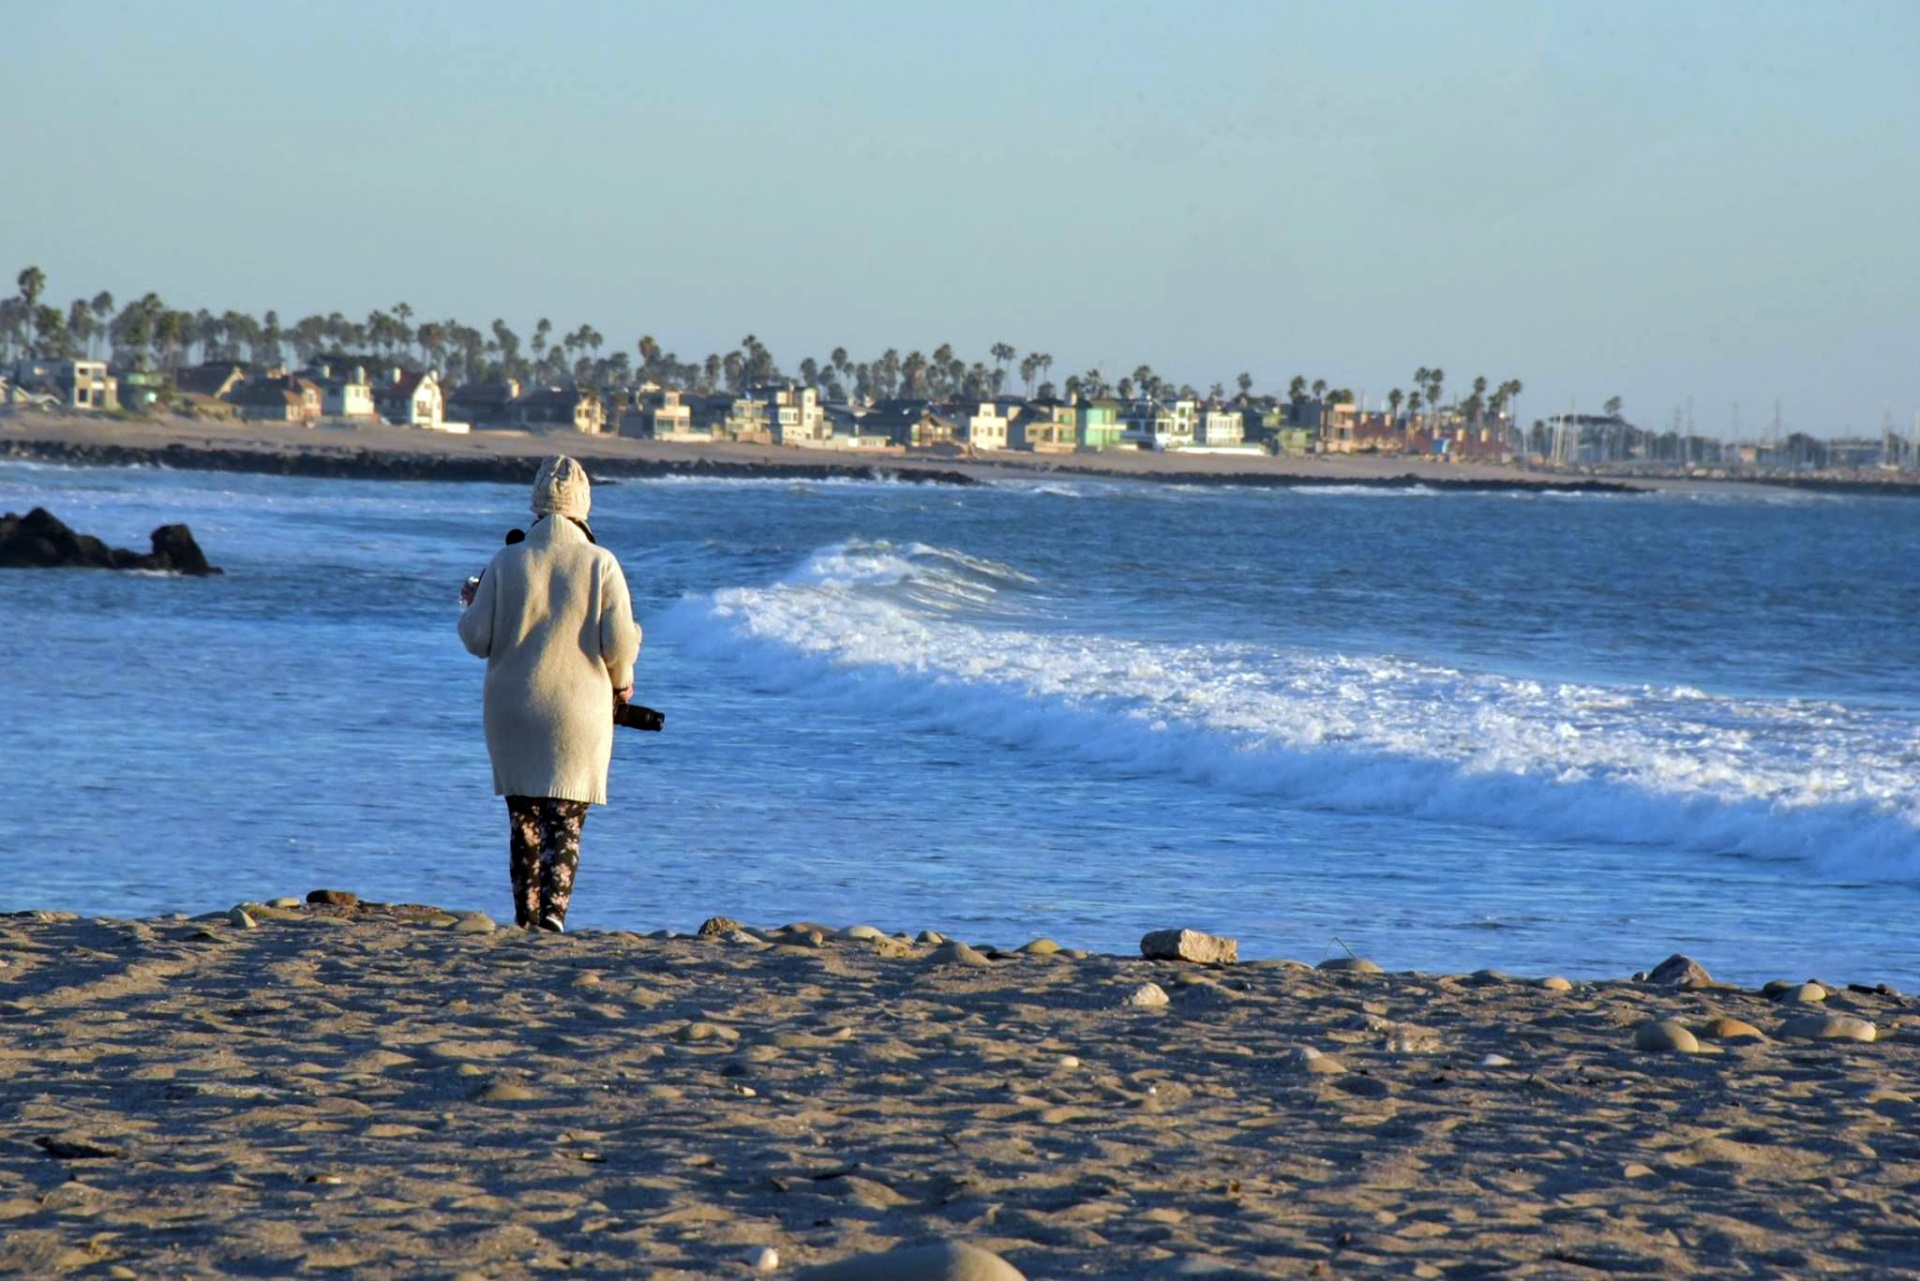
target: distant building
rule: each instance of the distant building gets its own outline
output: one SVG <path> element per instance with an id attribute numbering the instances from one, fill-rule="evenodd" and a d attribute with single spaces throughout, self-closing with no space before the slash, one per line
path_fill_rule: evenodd
<path id="1" fill-rule="evenodd" d="M 1212 448 L 1240 448 L 1246 445 L 1244 419 L 1241 412 L 1216 405 L 1202 405 L 1196 412 L 1195 443 Z"/>
<path id="2" fill-rule="evenodd" d="M 1126 445 L 1125 437 L 1126 427 L 1122 419 L 1123 402 L 1109 397 L 1096 397 L 1082 400 L 1076 405 L 1076 412 L 1079 448 L 1094 451 L 1116 449 Z"/>
<path id="3" fill-rule="evenodd" d="M 651 385 L 634 393 L 635 412 L 622 423 L 622 435 L 682 442 L 711 439 L 711 431 L 696 432 L 693 423 L 692 407 L 687 401 L 685 393 L 678 389 L 664 389 Z"/>
<path id="4" fill-rule="evenodd" d="M 211 361 L 176 371 L 173 384 L 180 392 L 224 400 L 229 398 L 232 391 L 250 375 L 246 365 L 232 361 Z"/>
<path id="5" fill-rule="evenodd" d="M 1123 439 L 1139 448 L 1160 451 L 1172 451 L 1190 446 L 1194 443 L 1198 409 L 1197 402 L 1190 399 L 1163 401 L 1151 399 L 1138 399 L 1128 403 L 1121 417 L 1124 429 Z"/>
<path id="6" fill-rule="evenodd" d="M 1077 413 L 1074 406 L 1051 396 L 1027 401 L 1010 423 L 1009 447 L 1018 450 L 1031 450 L 1039 452 L 1072 452 L 1078 445 Z"/>
<path id="7" fill-rule="evenodd" d="M 445 421 L 445 398 L 438 376 L 432 371 L 410 371 L 394 367 L 389 381 L 373 390 L 373 399 L 380 417 L 394 425 L 436 429 Z"/>
<path id="8" fill-rule="evenodd" d="M 118 382 L 111 374 L 105 362 L 67 359 L 22 359 L 14 365 L 10 381 L 20 394 L 40 400 L 51 397 L 53 407 L 87 412 L 119 409 Z"/>
<path id="9" fill-rule="evenodd" d="M 320 387 L 322 394 L 322 415 L 327 418 L 352 422 L 371 421 L 377 417 L 372 388 L 363 365 L 337 366 L 329 362 L 315 365 L 305 375 Z"/>
<path id="10" fill-rule="evenodd" d="M 225 399 L 248 421 L 282 422 L 310 426 L 318 422 L 322 416 L 323 398 L 320 387 L 310 379 L 294 376 L 249 379 L 233 387 Z"/>
<path id="11" fill-rule="evenodd" d="M 1005 407 L 998 401 L 973 401 L 975 409 L 965 417 L 966 429 L 965 440 L 975 450 L 1007 450 L 1011 444 L 1010 419 Z M 962 411 L 957 408 L 953 416 L 958 418 Z"/>
<path id="12" fill-rule="evenodd" d="M 468 423 L 476 430 L 506 430 L 518 428 L 513 409 L 523 390 L 518 379 L 507 378 L 499 381 L 481 381 L 462 384 L 447 396 L 445 412 L 449 418 Z"/>
<path id="13" fill-rule="evenodd" d="M 964 444 L 965 426 L 954 419 L 936 411 L 928 400 L 915 398 L 878 400 L 863 420 L 863 431 L 875 437 L 883 437 L 892 445 L 909 449 L 958 448 Z"/>
<path id="14" fill-rule="evenodd" d="M 817 447 L 830 443 L 832 430 L 814 387 L 789 385 L 758 388 L 755 395 L 765 406 L 767 426 L 775 443 L 794 446 Z"/>
<path id="15" fill-rule="evenodd" d="M 603 434 L 606 422 L 605 407 L 597 394 L 576 388 L 547 387 L 526 391 L 512 403 L 513 421 L 520 427 L 536 432 L 573 431 L 585 434 Z"/>

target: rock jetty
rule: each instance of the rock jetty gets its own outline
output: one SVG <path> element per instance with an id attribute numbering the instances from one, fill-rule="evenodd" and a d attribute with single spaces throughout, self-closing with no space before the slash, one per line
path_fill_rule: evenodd
<path id="1" fill-rule="evenodd" d="M 210 565 L 186 524 L 162 525 L 151 533 L 151 551 L 147 553 L 111 547 L 97 537 L 77 533 L 43 508 L 33 508 L 24 517 L 10 512 L 0 517 L 0 568 L 51 568 L 74 567 L 156 571 L 198 576 L 221 574 L 221 569 Z"/>

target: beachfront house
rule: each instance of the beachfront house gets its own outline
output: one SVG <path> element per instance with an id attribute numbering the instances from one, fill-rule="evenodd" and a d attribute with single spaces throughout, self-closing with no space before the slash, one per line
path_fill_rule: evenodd
<path id="1" fill-rule="evenodd" d="M 447 395 L 445 413 L 452 419 L 467 423 L 475 430 L 512 430 L 517 428 L 513 410 L 522 390 L 519 379 L 510 378 L 464 383 Z"/>
<path id="2" fill-rule="evenodd" d="M 305 375 L 320 387 L 322 395 L 322 413 L 327 419 L 353 423 L 374 421 L 377 417 L 372 387 L 363 364 L 339 365 L 332 362 L 321 362 L 309 369 Z"/>
<path id="3" fill-rule="evenodd" d="M 1083 450 L 1095 451 L 1134 447 L 1125 440 L 1125 425 L 1121 418 L 1123 403 L 1116 399 L 1104 397 L 1081 399 L 1075 406 L 1078 447 Z"/>
<path id="4" fill-rule="evenodd" d="M 965 417 L 965 441 L 974 450 L 1008 450 L 1011 446 L 1011 425 L 1009 409 L 1016 415 L 1021 411 L 1012 402 L 994 401 L 971 401 L 974 408 Z M 957 418 L 966 410 L 957 407 L 953 416 Z"/>
<path id="5" fill-rule="evenodd" d="M 439 429 L 445 420 L 445 398 L 438 375 L 432 371 L 415 371 L 393 368 L 388 382 L 374 389 L 373 396 L 378 415 L 392 425 Z"/>
<path id="6" fill-rule="evenodd" d="M 1190 399 L 1163 401 L 1152 398 L 1139 398 L 1127 403 L 1120 417 L 1124 428 L 1122 439 L 1140 449 L 1167 451 L 1185 448 L 1194 444 L 1198 412 L 1198 403 Z"/>
<path id="7" fill-rule="evenodd" d="M 630 421 L 632 425 L 624 434 L 678 442 L 712 441 L 711 427 L 696 431 L 693 422 L 692 407 L 681 390 L 650 386 L 635 393 L 635 413 Z"/>
<path id="8" fill-rule="evenodd" d="M 597 394 L 584 389 L 550 386 L 527 391 L 511 403 L 511 417 L 515 426 L 535 432 L 573 431 L 585 434 L 603 434 L 606 422 L 606 408 Z"/>
<path id="9" fill-rule="evenodd" d="M 766 421 L 775 443 L 803 447 L 823 447 L 831 444 L 832 427 L 820 403 L 817 388 L 789 384 L 758 387 L 755 394 L 765 407 Z"/>
<path id="10" fill-rule="evenodd" d="M 1219 449 L 1239 449 L 1248 448 L 1245 436 L 1244 419 L 1242 412 L 1217 405 L 1207 404 L 1199 407 L 1196 418 L 1195 443 L 1203 447 Z"/>
<path id="11" fill-rule="evenodd" d="M 73 359 L 22 359 L 14 365 L 10 381 L 25 396 L 38 400 L 49 397 L 56 408 L 89 412 L 119 409 L 118 382 L 109 371 L 105 362 Z"/>
<path id="12" fill-rule="evenodd" d="M 319 384 L 298 375 L 248 379 L 232 387 L 225 399 L 248 421 L 277 422 L 308 426 L 316 424 L 322 418 L 323 398 Z"/>
<path id="13" fill-rule="evenodd" d="M 915 398 L 896 398 L 877 401 L 863 420 L 863 429 L 868 434 L 886 439 L 890 444 L 907 449 L 936 449 L 957 450 L 963 446 L 965 425 L 935 410 L 928 400 Z"/>
<path id="14" fill-rule="evenodd" d="M 1030 450 L 1038 452 L 1072 452 L 1078 445 L 1078 426 L 1075 406 L 1053 397 L 1043 397 L 1026 402 L 1010 422 L 1009 447 L 1016 450 Z"/>
<path id="15" fill-rule="evenodd" d="M 173 378 L 175 390 L 189 395 L 202 396 L 216 400 L 229 400 L 234 389 L 247 379 L 250 371 L 247 366 L 238 361 L 205 361 L 198 365 L 177 370 Z M 282 376 L 283 371 L 260 371 L 260 376 L 268 377 Z"/>

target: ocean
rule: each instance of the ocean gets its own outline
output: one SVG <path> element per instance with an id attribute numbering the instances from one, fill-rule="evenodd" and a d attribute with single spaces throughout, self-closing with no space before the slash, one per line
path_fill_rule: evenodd
<path id="1" fill-rule="evenodd" d="M 1035 479 L 972 487 L 817 481 L 630 481 L 596 488 L 593 527 L 624 564 L 646 636 L 636 696 L 668 714 L 664 734 L 619 734 L 608 806 L 588 820 L 573 927 L 692 930 L 708 915 L 934 930 L 1009 947 L 1040 935 L 1099 950 L 1132 951 L 1146 929 L 1185 925 L 1239 937 L 1244 957 L 1366 955 L 1389 968 L 1618 978 L 1683 950 L 1731 981 L 1818 977 L 1920 987 L 1920 606 L 1920 502 L 1729 488 L 1639 495 L 1476 494 L 1358 489 L 1246 490 L 1087 479 Z M 0 909 L 57 908 L 104 916 L 196 912 L 322 886 L 509 915 L 504 806 L 493 796 L 479 722 L 482 666 L 456 640 L 457 588 L 526 517 L 520 487 L 2 464 L 0 510 L 45 506 L 77 529 L 141 549 L 154 525 L 185 520 L 225 576 L 203 580 L 87 571 L 0 572 Z"/>

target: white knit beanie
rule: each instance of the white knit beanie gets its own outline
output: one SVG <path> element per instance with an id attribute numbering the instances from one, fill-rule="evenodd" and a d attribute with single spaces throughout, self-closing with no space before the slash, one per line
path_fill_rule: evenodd
<path id="1" fill-rule="evenodd" d="M 587 519 L 591 504 L 591 487 L 585 468 L 570 456 L 560 455 L 547 459 L 540 468 L 533 483 L 530 509 L 537 515 L 553 515 L 583 521 Z"/>

